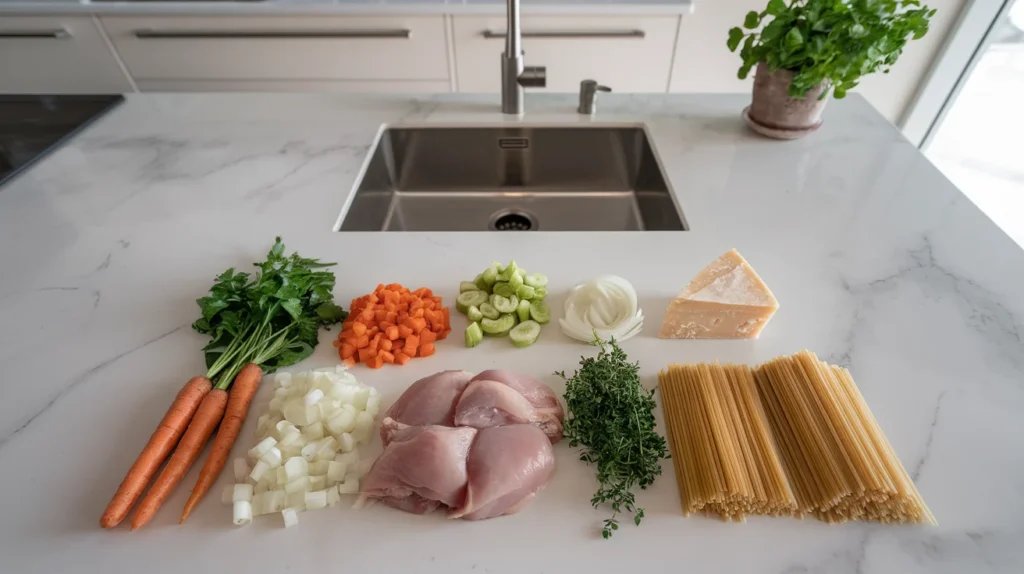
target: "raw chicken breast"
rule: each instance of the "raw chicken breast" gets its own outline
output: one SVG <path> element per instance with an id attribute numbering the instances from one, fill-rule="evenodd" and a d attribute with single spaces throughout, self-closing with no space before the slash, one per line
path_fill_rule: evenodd
<path id="1" fill-rule="evenodd" d="M 536 426 L 518 424 L 506 426 L 485 428 L 478 431 L 468 458 L 467 467 L 469 478 L 464 504 L 451 512 L 448 517 L 475 520 L 515 513 L 522 509 L 547 485 L 555 471 L 555 460 L 552 446 L 546 435 Z"/>
<path id="2" fill-rule="evenodd" d="M 562 438 L 562 424 L 564 412 L 553 390 L 542 382 L 525 375 L 503 370 L 489 370 L 476 375 L 465 390 L 456 407 L 455 425 L 481 428 L 518 423 L 528 423 L 537 426 L 548 436 L 553 444 Z"/>
<path id="3" fill-rule="evenodd" d="M 467 458 L 478 430 L 471 428 L 456 428 L 431 425 L 408 427 L 395 432 L 390 443 L 362 480 L 361 496 L 355 505 L 360 506 L 368 499 L 375 499 L 399 509 L 418 514 L 432 511 L 442 504 L 455 508 L 461 506 L 464 502 L 468 478 L 467 471 Z"/>
<path id="4" fill-rule="evenodd" d="M 386 412 L 385 417 L 390 418 L 395 422 L 410 426 L 431 425 L 454 426 L 453 418 L 456 404 L 473 375 L 465 371 L 443 371 L 419 380 L 412 384 Z M 381 432 L 382 441 L 387 445 L 388 439 L 383 426 Z"/>

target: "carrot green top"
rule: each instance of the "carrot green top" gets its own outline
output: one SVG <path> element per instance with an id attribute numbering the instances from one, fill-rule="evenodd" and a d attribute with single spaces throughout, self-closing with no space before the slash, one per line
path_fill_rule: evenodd
<path id="1" fill-rule="evenodd" d="M 323 269 L 336 265 L 302 257 L 295 253 L 285 257 L 283 244 L 279 236 L 264 262 L 254 264 L 260 270 L 252 275 L 230 268 L 218 276 L 208 295 L 197 300 L 203 316 L 192 325 L 197 332 L 211 336 L 212 340 L 204 347 L 209 379 L 216 381 L 216 388 L 226 389 L 245 363 L 257 363 L 266 373 L 296 363 L 309 356 L 317 344 L 319 328 L 343 321 L 348 314 L 333 302 L 334 274 Z"/>

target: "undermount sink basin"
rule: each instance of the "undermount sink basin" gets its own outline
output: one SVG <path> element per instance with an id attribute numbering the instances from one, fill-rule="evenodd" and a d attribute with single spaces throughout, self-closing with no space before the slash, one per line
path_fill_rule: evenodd
<path id="1" fill-rule="evenodd" d="M 639 125 L 556 127 L 501 126 L 497 127 L 383 127 L 336 225 L 337 231 L 492 231 L 496 230 L 605 231 L 684 230 L 688 228 L 644 127 Z"/>

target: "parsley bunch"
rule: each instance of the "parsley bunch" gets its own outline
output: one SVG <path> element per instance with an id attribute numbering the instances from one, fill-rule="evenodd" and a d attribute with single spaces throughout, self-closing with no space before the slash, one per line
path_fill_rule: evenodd
<path id="1" fill-rule="evenodd" d="M 843 98 L 848 90 L 856 86 L 861 77 L 879 70 L 886 73 L 897 60 L 909 39 L 920 39 L 928 32 L 930 19 L 937 12 L 916 0 L 775 0 L 769 0 L 764 11 L 750 11 L 744 19 L 743 28 L 735 27 L 729 31 L 727 45 L 730 51 L 739 50 L 743 62 L 738 74 L 739 79 L 745 79 L 752 68 L 764 60 L 772 70 L 785 69 L 795 73 L 789 89 L 789 96 L 800 99 L 812 88 L 824 82 L 827 86 L 820 97 L 825 98 L 831 89 L 837 99 Z M 769 16 L 771 21 L 761 27 Z"/>
<path id="2" fill-rule="evenodd" d="M 348 314 L 333 302 L 334 273 L 322 270 L 335 264 L 301 257 L 296 252 L 285 257 L 283 244 L 278 236 L 264 263 L 253 263 L 260 270 L 253 275 L 230 268 L 217 277 L 209 295 L 197 300 L 203 316 L 191 326 L 199 333 L 211 336 L 212 340 L 203 348 L 208 369 L 207 377 L 217 381 L 217 388 L 227 388 L 241 368 L 249 362 L 257 363 L 266 373 L 296 363 L 309 356 L 317 344 L 319 328 L 342 321 Z"/>
<path id="3" fill-rule="evenodd" d="M 655 431 L 653 390 L 644 389 L 640 384 L 638 363 L 628 363 L 626 355 L 612 338 L 607 349 L 603 341 L 594 341 L 601 348 L 596 358 L 581 357 L 580 368 L 569 378 L 563 372 L 554 373 L 566 381 L 565 397 L 569 413 L 564 425 L 564 435 L 572 446 L 584 446 L 580 460 L 597 464 L 599 488 L 590 501 L 594 507 L 607 503 L 611 506 L 613 516 L 604 521 L 602 536 L 608 539 L 618 527 L 617 513 L 634 512 L 634 524 L 639 525 L 644 515 L 643 509 L 636 507 L 632 488 L 638 486 L 645 490 L 661 473 L 660 460 L 668 457 L 666 440 Z"/>

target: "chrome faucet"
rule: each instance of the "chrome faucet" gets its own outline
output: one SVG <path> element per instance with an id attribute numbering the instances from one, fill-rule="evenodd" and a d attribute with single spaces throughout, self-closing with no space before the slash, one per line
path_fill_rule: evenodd
<path id="1" fill-rule="evenodd" d="M 522 115 L 524 111 L 524 87 L 546 87 L 546 68 L 542 66 L 524 66 L 521 35 L 520 0 L 507 0 L 507 26 L 505 50 L 501 57 L 502 89 L 501 95 L 502 101 L 502 112 L 506 114 Z"/>

